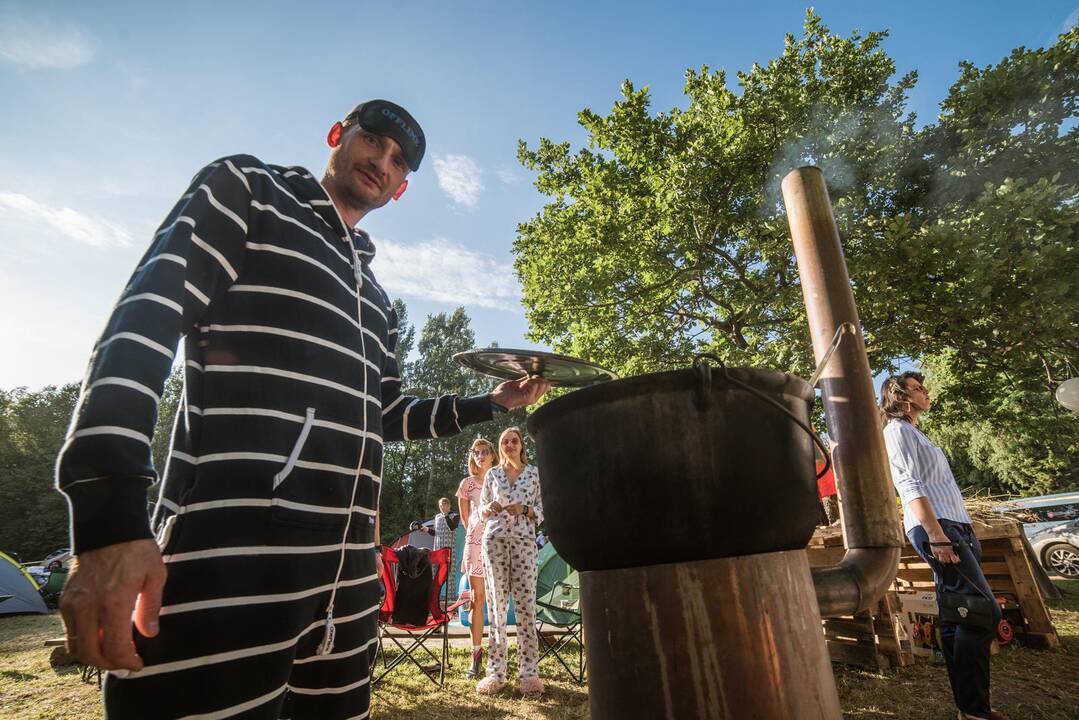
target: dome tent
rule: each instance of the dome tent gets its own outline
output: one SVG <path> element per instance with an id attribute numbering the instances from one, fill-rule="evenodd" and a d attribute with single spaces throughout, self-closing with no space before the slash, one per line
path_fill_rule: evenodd
<path id="1" fill-rule="evenodd" d="M 13 559 L 0 551 L 0 598 L 8 596 L 6 600 L 0 601 L 0 616 L 23 613 L 48 613 L 48 609 L 38 590 L 37 586 L 28 573 Z"/>

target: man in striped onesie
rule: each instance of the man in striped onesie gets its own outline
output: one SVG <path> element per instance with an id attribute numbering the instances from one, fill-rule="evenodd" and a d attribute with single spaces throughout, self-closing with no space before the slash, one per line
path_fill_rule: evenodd
<path id="1" fill-rule="evenodd" d="M 377 514 L 384 441 L 451 435 L 501 409 L 533 403 L 548 387 L 541 379 L 504 383 L 486 397 L 417 399 L 400 394 L 396 313 L 369 267 L 376 251 L 367 234 L 353 228 L 366 213 L 400 196 L 425 152 L 424 132 L 404 108 L 385 101 L 369 101 L 332 127 L 327 139 L 333 150 L 321 182 L 304 169 L 267 165 L 250 156 L 228 156 L 202 169 L 163 224 L 116 305 L 94 352 L 58 467 L 58 486 L 69 498 L 76 565 L 61 603 L 70 648 L 82 661 L 108 669 L 104 686 L 106 718 L 367 718 L 370 658 L 374 650 L 379 592 L 376 570 Z M 149 451 L 160 395 L 183 337 L 185 385 L 157 507 L 148 519 L 147 488 L 157 479 Z"/>

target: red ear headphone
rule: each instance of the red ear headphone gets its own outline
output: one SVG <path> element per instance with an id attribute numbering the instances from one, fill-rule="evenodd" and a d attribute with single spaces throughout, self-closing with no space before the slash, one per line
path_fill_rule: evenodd
<path id="1" fill-rule="evenodd" d="M 329 131 L 327 137 L 327 144 L 332 148 L 339 146 L 342 130 L 342 126 L 341 122 L 336 122 Z"/>
<path id="2" fill-rule="evenodd" d="M 406 190 L 408 186 L 408 181 L 404 180 L 398 188 L 393 194 L 392 199 L 395 201 L 399 200 Z"/>

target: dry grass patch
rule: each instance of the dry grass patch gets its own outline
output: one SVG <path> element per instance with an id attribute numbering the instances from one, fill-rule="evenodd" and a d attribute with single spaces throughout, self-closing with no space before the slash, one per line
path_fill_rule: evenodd
<path id="1" fill-rule="evenodd" d="M 7 720 L 82 720 L 101 717 L 100 698 L 96 685 L 81 682 L 81 674 L 75 666 L 53 668 L 49 662 L 51 649 L 43 647 L 46 640 L 60 636 L 63 632 L 59 613 L 47 615 L 9 616 L 0 617 L 0 718 Z"/>
<path id="2" fill-rule="evenodd" d="M 413 667 L 398 667 L 375 688 L 372 700 L 372 718 L 392 720 L 491 720 L 511 718 L 534 720 L 581 720 L 589 717 L 586 686 L 574 684 L 563 668 L 552 658 L 545 659 L 539 667 L 546 686 L 545 694 L 539 699 L 523 699 L 517 686 L 514 652 L 511 648 L 511 680 L 499 695 L 481 696 L 475 692 L 475 681 L 464 679 L 464 671 L 468 665 L 468 650 L 455 648 L 451 653 L 452 668 L 447 675 L 445 687 L 440 690 Z"/>

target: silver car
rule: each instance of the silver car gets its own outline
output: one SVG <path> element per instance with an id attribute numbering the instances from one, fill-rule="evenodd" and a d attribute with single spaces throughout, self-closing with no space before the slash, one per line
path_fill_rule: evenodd
<path id="1" fill-rule="evenodd" d="M 1035 534 L 1045 529 L 1066 523 L 1071 520 L 1079 519 L 1079 491 L 1034 497 L 1018 498 L 1004 502 L 992 509 L 1000 512 L 1020 515 L 1027 538 L 1032 540 Z"/>
<path id="2" fill-rule="evenodd" d="M 1041 530 L 1029 538 L 1031 545 L 1046 571 L 1070 578 L 1079 578 L 1079 520 L 1074 520 Z"/>

